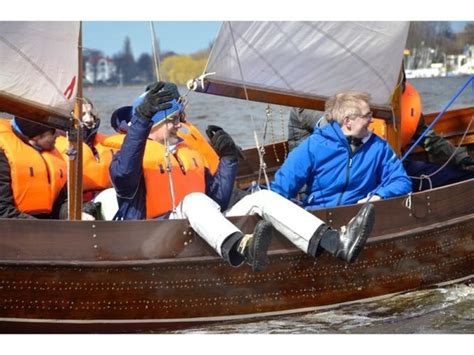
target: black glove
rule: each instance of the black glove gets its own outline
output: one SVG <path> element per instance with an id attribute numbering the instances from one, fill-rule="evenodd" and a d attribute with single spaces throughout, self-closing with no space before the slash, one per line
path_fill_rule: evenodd
<path id="1" fill-rule="evenodd" d="M 229 157 L 237 160 L 238 153 L 238 149 L 234 141 L 228 133 L 224 131 L 221 127 L 213 125 L 209 125 L 206 130 L 206 134 L 207 134 L 209 138 L 211 143 L 219 157 Z"/>
<path id="2" fill-rule="evenodd" d="M 169 102 L 173 100 L 172 92 L 162 89 L 166 83 L 160 81 L 153 85 L 152 87 L 145 96 L 143 101 L 136 109 L 139 115 L 143 118 L 149 120 L 158 112 L 171 108 L 172 104 Z"/>

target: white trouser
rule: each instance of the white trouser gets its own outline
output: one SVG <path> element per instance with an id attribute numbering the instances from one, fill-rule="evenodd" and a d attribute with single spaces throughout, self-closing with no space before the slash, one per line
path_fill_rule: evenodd
<path id="1" fill-rule="evenodd" d="M 224 217 L 220 210 L 220 206 L 205 194 L 196 192 L 198 193 L 187 194 L 176 208 L 176 213 L 170 215 L 169 219 L 175 219 L 186 218 L 196 233 L 201 237 L 222 257 L 221 247 L 224 241 L 227 237 L 236 232 L 241 233 L 240 230 Z"/>
<path id="2" fill-rule="evenodd" d="M 225 213 L 226 217 L 253 214 L 258 214 L 265 220 L 269 221 L 273 226 L 277 230 L 301 250 L 307 253 L 309 242 L 311 238 L 319 226 L 325 223 L 304 209 L 276 193 L 268 190 L 261 190 L 246 196 Z"/>
<path id="3" fill-rule="evenodd" d="M 109 188 L 102 191 L 95 197 L 93 201 L 101 203 L 100 210 L 101 219 L 106 220 L 112 220 L 118 210 L 118 203 L 116 193 L 114 188 Z"/>

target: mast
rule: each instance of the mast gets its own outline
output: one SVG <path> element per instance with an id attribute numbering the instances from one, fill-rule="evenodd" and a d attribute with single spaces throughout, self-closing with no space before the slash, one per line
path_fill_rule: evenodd
<path id="1" fill-rule="evenodd" d="M 83 159 L 82 154 L 82 99 L 82 85 L 83 81 L 82 56 L 82 23 L 81 21 L 79 27 L 78 50 L 78 75 L 77 92 L 74 110 L 74 114 L 72 118 L 73 122 L 72 126 L 67 132 L 67 136 L 69 143 L 68 156 L 69 154 L 68 169 L 68 180 L 67 184 L 68 192 L 68 220 L 81 220 L 82 206 L 82 177 L 83 173 L 82 168 L 82 163 Z"/>

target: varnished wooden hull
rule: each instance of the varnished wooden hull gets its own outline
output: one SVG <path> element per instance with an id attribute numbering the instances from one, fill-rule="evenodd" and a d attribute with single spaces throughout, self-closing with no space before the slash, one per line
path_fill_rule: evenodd
<path id="1" fill-rule="evenodd" d="M 197 324 L 229 320 L 241 320 L 307 311 L 323 307 L 427 287 L 437 284 L 472 280 L 474 267 L 474 209 L 471 201 L 465 198 L 466 191 L 474 191 L 474 180 L 447 187 L 413 195 L 409 201 L 405 198 L 386 200 L 376 204 L 376 224 L 374 232 L 358 261 L 350 266 L 324 253 L 316 261 L 299 251 L 278 234 L 271 245 L 269 268 L 263 273 L 253 273 L 248 266 L 233 268 L 224 263 L 183 221 L 72 222 L 62 221 L 28 221 L 0 220 L 2 235 L 0 243 L 0 332 L 140 332 L 189 327 Z M 318 216 L 337 226 L 347 222 L 360 206 L 347 206 L 316 212 Z M 250 231 L 257 219 L 253 217 L 239 217 L 232 220 L 245 231 Z M 410 201 L 411 209 L 405 207 Z"/>
<path id="2" fill-rule="evenodd" d="M 0 332 L 146 332 L 188 327 L 204 323 L 260 318 L 313 310 L 442 284 L 474 280 L 474 179 L 449 186 L 376 203 L 376 225 L 358 262 L 349 265 L 324 253 L 316 260 L 299 251 L 281 235 L 276 234 L 269 249 L 270 265 L 263 273 L 253 273 L 248 266 L 233 268 L 223 262 L 209 246 L 193 232 L 186 221 L 125 221 L 117 222 L 95 221 L 0 220 Z M 361 207 L 355 205 L 315 211 L 316 215 L 334 227 L 344 225 Z M 258 174 L 258 153 L 254 150 L 247 150 L 239 168 L 238 186 L 247 186 Z M 441 124 L 457 140 L 468 123 L 465 118 L 474 115 L 473 109 L 462 109 L 449 114 Z M 270 176 L 284 160 L 288 150 L 285 142 L 280 142 L 266 146 L 265 162 Z M 244 232 L 250 233 L 258 219 L 254 216 L 230 218 Z M 426 121 L 434 118 L 429 114 Z"/>

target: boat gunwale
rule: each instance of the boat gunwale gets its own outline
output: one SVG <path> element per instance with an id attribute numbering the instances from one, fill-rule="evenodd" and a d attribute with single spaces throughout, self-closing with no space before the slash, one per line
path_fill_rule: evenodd
<path id="1" fill-rule="evenodd" d="M 200 263 L 207 263 L 211 261 L 220 261 L 220 257 L 216 256 L 199 256 L 175 258 L 165 258 L 161 259 L 157 258 L 147 259 L 125 260 L 96 260 L 92 261 L 80 260 L 16 260 L 8 259 L 0 260 L 0 267 L 15 266 L 43 266 L 82 267 L 89 268 L 97 267 L 101 268 L 106 267 L 122 267 L 137 266 L 135 267 L 163 264 L 173 265 L 191 263 L 195 264 Z M 447 228 L 474 220 L 474 213 L 435 223 L 396 233 L 389 233 L 371 237 L 367 241 L 367 245 L 383 241 L 385 242 L 403 238 L 408 238 L 416 235 Z M 296 247 L 293 249 L 283 249 L 269 250 L 267 255 L 276 257 L 281 256 L 306 255 Z"/>

